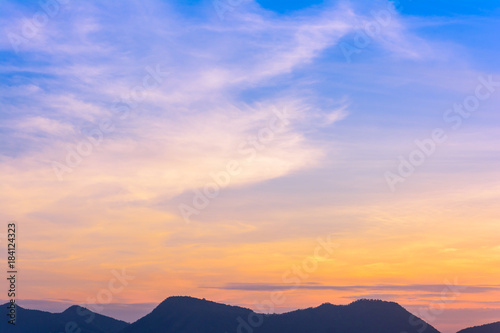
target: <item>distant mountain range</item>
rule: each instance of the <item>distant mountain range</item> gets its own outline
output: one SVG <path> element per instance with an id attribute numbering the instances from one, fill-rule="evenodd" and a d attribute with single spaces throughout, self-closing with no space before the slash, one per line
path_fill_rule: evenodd
<path id="1" fill-rule="evenodd" d="M 17 307 L 17 322 L 15 326 L 7 323 L 7 316 L 1 315 L 0 332 L 11 333 L 403 333 L 439 333 L 434 327 L 413 315 L 396 303 L 377 300 L 359 300 L 347 305 L 334 305 L 326 303 L 318 307 L 299 310 L 281 314 L 264 315 L 256 313 L 249 309 L 189 297 L 177 296 L 168 298 L 160 304 L 149 314 L 131 324 L 95 313 L 85 308 L 73 306 L 61 313 L 53 313 Z M 466 329 L 458 333 L 500 333 L 500 322 Z M 7 303 L 1 306 L 7 314 Z"/>
<path id="2" fill-rule="evenodd" d="M 95 313 L 87 309 L 77 306 L 72 306 L 61 313 L 53 313 L 36 310 L 30 310 L 17 306 L 16 313 L 16 325 L 14 326 L 7 322 L 8 317 L 6 316 L 8 303 L 1 306 L 2 312 L 0 323 L 0 332 L 3 333 L 94 333 L 117 333 L 129 325 L 128 323 Z"/>
<path id="3" fill-rule="evenodd" d="M 188 297 L 170 297 L 163 302 L 149 314 L 124 329 L 122 333 L 156 333 L 165 332 L 192 333 L 196 332 L 219 333 L 282 333 L 327 333 L 331 332 L 354 333 L 399 333 L 403 332 L 414 333 L 440 333 L 435 329 L 416 318 L 414 327 L 410 323 L 411 314 L 395 303 L 376 301 L 361 300 L 346 306 L 339 306 L 328 304 L 324 304 L 318 307 L 295 311 L 278 315 L 258 315 L 249 309 L 231 306 Z M 426 325 L 425 331 L 418 331 Z"/>

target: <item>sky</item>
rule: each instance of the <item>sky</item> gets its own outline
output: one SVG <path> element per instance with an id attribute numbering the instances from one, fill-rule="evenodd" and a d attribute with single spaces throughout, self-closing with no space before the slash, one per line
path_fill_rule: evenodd
<path id="1" fill-rule="evenodd" d="M 0 221 L 17 221 L 20 265 L 19 303 L 31 308 L 62 311 L 71 304 L 80 304 L 131 322 L 171 295 L 187 295 L 269 312 L 283 312 L 325 303 L 346 304 L 363 297 L 396 301 L 445 333 L 500 320 L 500 249 L 499 240 L 500 151 L 500 47 L 496 33 L 500 28 L 500 7 L 497 1 L 257 1 L 249 0 L 183 1 L 48 1 L 0 1 Z"/>

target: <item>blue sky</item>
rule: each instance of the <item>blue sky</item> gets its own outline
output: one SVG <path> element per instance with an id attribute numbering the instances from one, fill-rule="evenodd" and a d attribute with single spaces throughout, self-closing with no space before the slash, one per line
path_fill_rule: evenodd
<path id="1" fill-rule="evenodd" d="M 500 47 L 496 33 L 500 28 L 500 8 L 496 1 L 401 1 L 398 5 L 388 1 L 193 1 L 173 2 L 148 0 L 140 2 L 65 1 L 45 8 L 37 1 L 1 1 L 0 24 L 0 145 L 1 219 L 18 219 L 25 225 L 27 293 L 31 299 L 48 300 L 56 296 L 43 290 L 54 287 L 51 276 L 60 275 L 60 287 L 72 302 L 82 302 L 114 266 L 141 270 L 154 287 L 139 283 L 118 298 L 117 303 L 153 303 L 178 292 L 247 306 L 248 297 L 266 297 L 256 291 L 224 292 L 200 288 L 209 278 L 218 286 L 256 281 L 272 285 L 284 265 L 308 254 L 314 238 L 334 232 L 345 251 L 311 281 L 327 285 L 434 284 L 459 276 L 465 285 L 494 285 L 492 262 L 498 263 L 500 252 L 498 245 L 499 149 Z M 229 161 L 236 161 L 242 169 L 205 207 L 190 215 L 188 224 L 180 207 L 193 206 L 194 197 L 212 181 L 212 175 L 226 170 Z M 437 128 L 448 138 L 406 177 L 399 174 L 400 158 L 409 159 L 418 147 L 415 141 L 430 139 Z M 478 92 L 489 93 L 469 117 L 446 113 Z M 324 294 L 296 294 L 286 308 L 319 304 Z M 455 305 L 461 308 L 489 306 L 487 296 L 469 294 Z M 333 304 L 353 295 L 327 294 Z M 142 263 L 139 248 L 145 244 L 150 260 Z M 251 269 L 239 262 L 235 252 L 249 260 Z M 206 250 L 206 261 L 198 260 L 198 248 Z M 387 173 L 404 180 L 391 185 Z M 264 257 L 274 261 L 263 267 L 257 263 Z M 394 295 L 394 301 L 408 302 L 406 295 Z M 54 261 L 61 266 L 53 271 L 45 267 Z M 139 220 L 145 228 L 140 233 L 133 227 Z M 83 290 L 70 291 L 73 284 L 80 283 Z M 417 275 L 423 265 L 432 273 Z M 92 278 L 88 281 L 78 276 L 82 271 Z M 492 92 L 483 84 L 492 80 Z"/>

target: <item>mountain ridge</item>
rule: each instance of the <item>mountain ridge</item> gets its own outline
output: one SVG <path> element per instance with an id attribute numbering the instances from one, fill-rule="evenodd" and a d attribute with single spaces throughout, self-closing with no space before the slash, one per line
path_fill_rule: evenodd
<path id="1" fill-rule="evenodd" d="M 496 333 L 500 332 L 500 321 L 496 322 L 468 328 L 461 330 L 456 333 Z"/>
<path id="2" fill-rule="evenodd" d="M 13 327 L 4 320 L 0 323 L 0 332 L 13 333 L 59 333 L 63 332 L 82 333 L 279 333 L 395 333 L 440 333 L 437 329 L 409 312 L 398 303 L 372 299 L 360 299 L 346 305 L 337 305 L 327 302 L 318 306 L 295 310 L 280 314 L 269 314 L 257 313 L 250 309 L 187 296 L 172 296 L 167 298 L 149 313 L 131 324 L 95 313 L 88 309 L 74 304 L 58 314 L 39 310 L 27 309 L 17 305 L 18 326 Z M 500 322 L 463 329 L 456 333 L 500 333 Z M 1 307 L 6 310 L 8 302 Z"/>
<path id="3" fill-rule="evenodd" d="M 3 317 L 0 323 L 0 332 L 13 333 L 57 333 L 61 332 L 84 333 L 117 333 L 130 324 L 123 321 L 99 314 L 78 305 L 72 305 L 62 312 L 54 313 L 32 309 L 26 309 L 16 304 L 16 325 L 11 325 Z M 1 305 L 1 309 L 7 309 L 9 302 Z"/>
<path id="4" fill-rule="evenodd" d="M 433 326 L 414 316 L 397 303 L 378 300 L 359 300 L 347 305 L 334 305 L 326 302 L 319 306 L 296 310 L 281 314 L 263 314 L 254 312 L 250 309 L 187 297 L 168 297 L 149 314 L 123 329 L 122 333 L 153 333 L 170 332 L 183 333 L 202 332 L 206 333 L 233 332 L 274 333 L 278 332 L 299 333 L 328 333 L 332 332 L 353 333 L 399 333 L 403 332 L 412 333 L 440 333 Z"/>

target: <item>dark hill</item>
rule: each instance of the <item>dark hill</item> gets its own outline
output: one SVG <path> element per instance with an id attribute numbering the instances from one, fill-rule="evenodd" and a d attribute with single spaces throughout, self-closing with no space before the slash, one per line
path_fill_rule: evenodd
<path id="1" fill-rule="evenodd" d="M 82 333 L 116 333 L 129 325 L 128 323 L 95 313 L 85 308 L 77 306 L 73 306 L 60 313 L 53 313 L 36 310 L 25 309 L 19 306 L 16 309 L 16 325 L 14 326 L 7 322 L 7 310 L 8 303 L 1 306 L 2 319 L 0 321 L 0 332 L 5 333 L 59 333 L 63 332 Z"/>
<path id="2" fill-rule="evenodd" d="M 439 333 L 435 328 L 415 317 L 398 304 L 390 302 L 367 300 L 360 300 L 344 306 L 333 305 L 327 303 L 315 308 L 299 310 L 283 314 L 267 315 L 259 315 L 248 309 L 216 303 L 189 297 L 170 297 L 163 302 L 149 314 L 124 329 L 121 333 L 247 333 L 375 333 Z"/>
<path id="3" fill-rule="evenodd" d="M 500 331 L 500 322 L 496 322 L 496 323 L 487 324 L 485 325 L 468 328 L 460 331 L 457 333 L 499 333 Z"/>
<path id="4" fill-rule="evenodd" d="M 238 317 L 247 318 L 248 314 L 252 312 L 251 310 L 239 307 L 226 305 L 209 301 L 188 297 L 169 297 L 154 309 L 151 313 L 140 319 L 119 333 L 126 333 L 139 332 L 143 333 L 152 332 L 156 333 L 167 332 L 188 332 L 192 333 L 199 332 L 215 332 L 219 333 L 230 332 L 236 332 L 237 324 L 236 320 Z"/>

